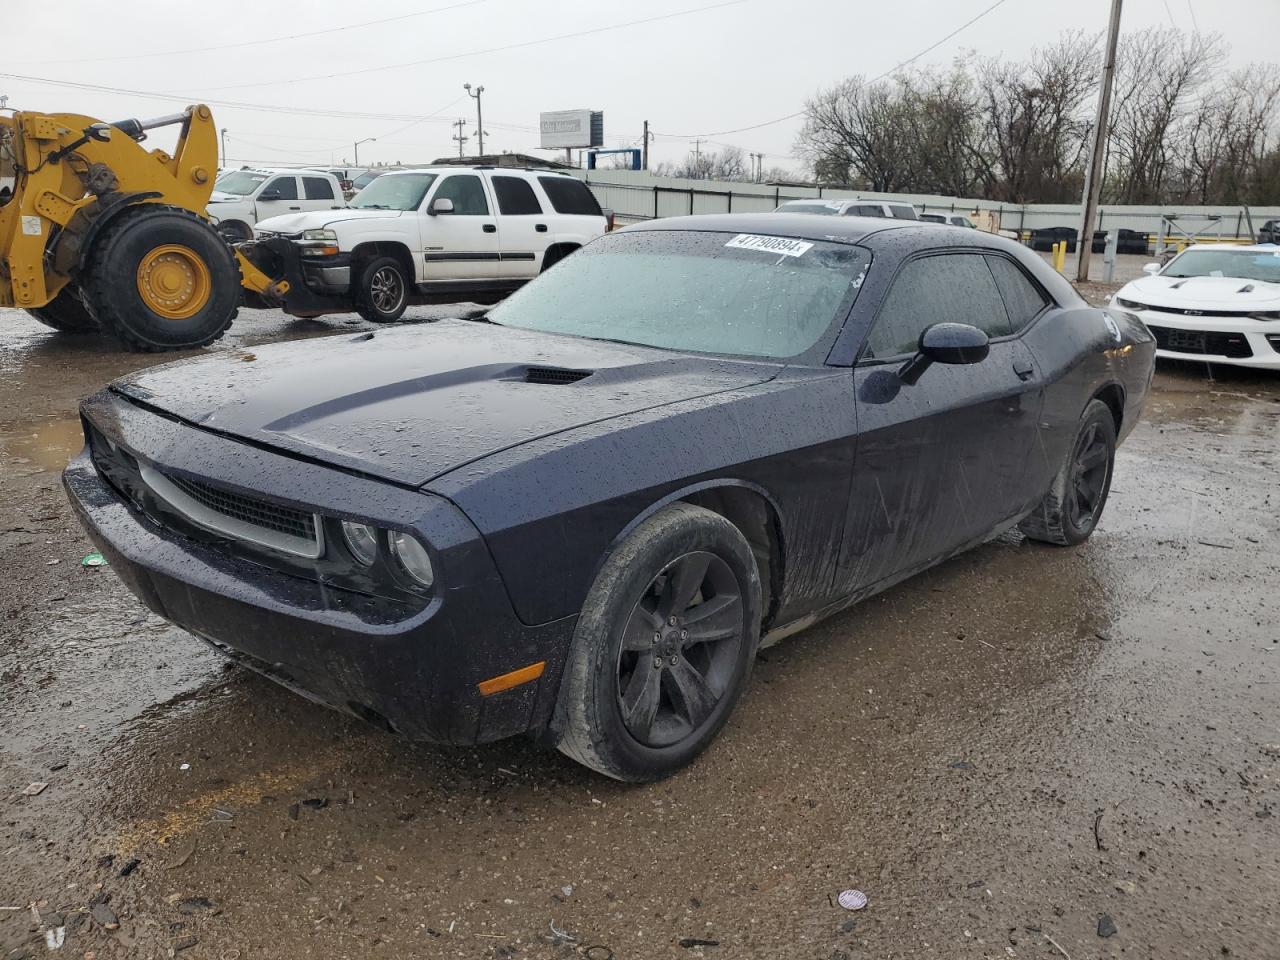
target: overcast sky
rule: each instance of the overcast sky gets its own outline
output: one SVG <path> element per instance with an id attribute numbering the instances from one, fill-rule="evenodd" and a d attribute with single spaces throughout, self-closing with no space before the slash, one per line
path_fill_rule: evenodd
<path id="1" fill-rule="evenodd" d="M 154 0 L 2 0 L 5 37 L 0 86 L 11 107 L 84 113 L 110 120 L 165 114 L 185 102 L 210 102 L 233 161 L 330 164 L 352 161 L 354 140 L 377 137 L 360 147 L 360 162 L 423 162 L 457 151 L 450 122 L 465 117 L 468 135 L 475 132 L 475 106 L 461 86 L 484 84 L 485 149 L 537 153 L 539 111 L 584 108 L 604 110 L 606 146 L 639 145 L 643 119 L 658 134 L 651 161 L 678 159 L 691 149 L 690 136 L 767 153 L 765 165 L 800 166 L 790 155 L 800 119 L 742 130 L 801 110 L 805 96 L 848 75 L 878 75 L 924 50 L 993 4 L 994 0 L 735 0 L 631 0 L 381 0 L 373 4 L 318 0 L 295 3 L 231 0 L 193 7 Z M 916 63 L 942 67 L 968 51 L 1017 59 L 1065 29 L 1104 30 L 1110 0 L 1007 0 Z M 1169 24 L 1224 35 L 1236 65 L 1279 58 L 1280 0 L 1126 0 L 1122 30 Z M 176 96 L 170 101 L 13 79 L 3 73 Z M 58 59 L 41 58 L 53 40 Z M 194 19 L 193 9 L 208 9 L 207 20 Z"/>

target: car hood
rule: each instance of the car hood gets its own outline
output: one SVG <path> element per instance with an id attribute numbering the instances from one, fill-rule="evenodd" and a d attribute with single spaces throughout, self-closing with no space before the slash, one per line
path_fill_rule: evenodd
<path id="1" fill-rule="evenodd" d="M 1133 281 L 1125 286 L 1116 296 L 1156 307 L 1166 307 L 1245 311 L 1256 309 L 1275 309 L 1280 302 L 1280 285 L 1266 282 L 1238 278 L 1206 276 L 1202 277 L 1180 278 L 1164 276 L 1150 276 Z"/>
<path id="2" fill-rule="evenodd" d="M 292 234 L 305 230 L 323 228 L 339 222 L 358 220 L 383 219 L 395 219 L 404 215 L 404 211 L 380 210 L 365 210 L 345 208 L 313 211 L 282 215 L 258 221 L 256 229 L 275 233 Z"/>
<path id="3" fill-rule="evenodd" d="M 112 390 L 162 412 L 206 429 L 408 486 L 416 486 L 497 451 L 583 425 L 769 380 L 781 369 L 775 364 L 730 360 L 521 330 L 472 321 L 448 320 L 392 331 L 294 341 L 168 364 L 114 382 Z M 530 368 L 592 373 L 576 382 L 530 382 Z"/>

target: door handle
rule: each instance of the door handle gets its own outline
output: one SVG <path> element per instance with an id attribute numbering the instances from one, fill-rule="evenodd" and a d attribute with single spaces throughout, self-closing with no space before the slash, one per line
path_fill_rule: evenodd
<path id="1" fill-rule="evenodd" d="M 496 233 L 497 231 L 496 225 L 492 224 L 484 224 L 482 228 L 483 232 L 490 233 Z"/>
<path id="2" fill-rule="evenodd" d="M 295 211 L 300 211 L 300 206 L 290 206 L 289 209 Z"/>
<path id="3" fill-rule="evenodd" d="M 541 233 L 546 233 L 548 228 L 546 224 L 535 224 L 535 231 Z"/>
<path id="4" fill-rule="evenodd" d="M 1013 370 L 1020 380 L 1025 381 L 1031 379 L 1034 374 L 1034 365 L 1026 361 L 1015 360 L 1013 363 Z"/>

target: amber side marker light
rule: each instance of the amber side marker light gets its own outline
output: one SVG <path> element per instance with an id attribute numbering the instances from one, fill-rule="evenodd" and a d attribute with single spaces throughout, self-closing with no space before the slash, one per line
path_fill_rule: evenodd
<path id="1" fill-rule="evenodd" d="M 545 670 L 545 661 L 541 661 L 522 668 L 488 679 L 477 684 L 481 696 L 489 696 L 538 679 Z"/>

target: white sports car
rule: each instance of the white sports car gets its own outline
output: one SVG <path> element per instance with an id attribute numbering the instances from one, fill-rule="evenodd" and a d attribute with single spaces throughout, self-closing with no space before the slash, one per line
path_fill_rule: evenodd
<path id="1" fill-rule="evenodd" d="M 1280 369 L 1280 245 L 1239 246 L 1194 245 L 1186 249 L 1162 268 L 1152 263 L 1143 268 L 1150 275 L 1126 284 L 1112 299 L 1112 305 L 1138 314 L 1157 340 L 1157 357 L 1201 360 L 1248 367 Z"/>

